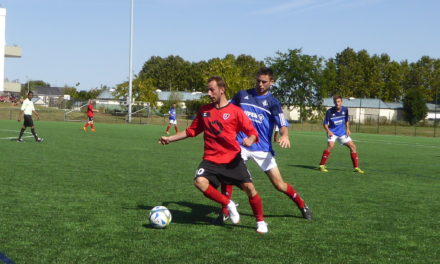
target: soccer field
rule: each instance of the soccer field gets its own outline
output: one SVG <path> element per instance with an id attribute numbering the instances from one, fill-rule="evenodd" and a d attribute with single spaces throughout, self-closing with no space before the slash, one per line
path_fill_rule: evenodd
<path id="1" fill-rule="evenodd" d="M 431 138 L 354 134 L 353 138 L 357 144 L 361 168 L 367 172 L 362 175 L 353 173 L 348 148 L 336 146 L 328 162 L 329 173 L 321 173 L 316 168 L 326 144 L 323 132 L 307 132 L 291 131 L 292 149 L 282 149 L 276 147 L 278 163 L 286 181 L 291 183 L 302 196 L 314 213 L 314 221 L 303 220 L 298 210 L 288 198 L 274 189 L 267 178 L 253 163 L 248 164 L 257 188 L 262 198 L 266 221 L 269 225 L 269 233 L 263 236 L 255 232 L 255 222 L 245 194 L 235 188 L 233 199 L 240 204 L 241 222 L 238 226 L 228 224 L 221 226 L 212 225 L 211 221 L 217 216 L 218 205 L 204 197 L 192 184 L 195 170 L 201 160 L 203 148 L 202 136 L 164 146 L 158 144 L 157 140 L 163 132 L 164 126 L 143 125 L 97 124 L 97 133 L 81 131 L 82 123 L 36 122 L 36 131 L 45 141 L 37 144 L 32 138 L 25 138 L 24 144 L 6 139 L 18 135 L 20 124 L 15 121 L 0 121 L 0 263 L 10 260 L 16 263 L 313 263 L 439 263 L 440 256 L 440 138 Z M 173 221 L 167 229 L 159 230 L 149 227 L 147 218 L 150 208 L 162 204 L 171 210 Z"/>

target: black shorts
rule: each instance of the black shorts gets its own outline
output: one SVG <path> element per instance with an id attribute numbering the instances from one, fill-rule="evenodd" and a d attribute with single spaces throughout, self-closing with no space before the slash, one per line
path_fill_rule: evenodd
<path id="1" fill-rule="evenodd" d="M 93 121 L 93 117 L 88 117 L 88 121 L 91 122 Z"/>
<path id="2" fill-rule="evenodd" d="M 211 185 L 218 189 L 221 183 L 235 185 L 239 187 L 242 183 L 253 182 L 251 175 L 243 161 L 240 154 L 234 159 L 234 160 L 227 164 L 217 164 L 210 161 L 204 160 L 200 163 L 195 175 L 195 178 L 200 177 L 204 177 L 208 179 Z"/>
<path id="3" fill-rule="evenodd" d="M 26 127 L 32 127 L 34 126 L 33 122 L 32 115 L 24 115 L 24 121 L 23 125 Z"/>

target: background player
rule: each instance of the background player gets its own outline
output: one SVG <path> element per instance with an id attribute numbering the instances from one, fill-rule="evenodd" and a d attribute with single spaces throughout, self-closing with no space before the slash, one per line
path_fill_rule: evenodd
<path id="1" fill-rule="evenodd" d="M 87 116 L 88 120 L 84 126 L 83 125 L 83 130 L 86 131 L 87 131 L 87 128 L 90 124 L 91 128 L 91 131 L 94 132 L 95 132 L 94 121 L 94 112 L 100 112 L 97 110 L 93 109 L 93 105 L 94 101 L 93 100 L 89 100 L 88 102 L 87 111 Z"/>
<path id="2" fill-rule="evenodd" d="M 255 88 L 238 92 L 231 101 L 234 104 L 241 107 L 252 122 L 259 135 L 259 142 L 251 146 L 241 146 L 241 154 L 245 162 L 250 159 L 254 160 L 258 165 L 262 171 L 266 173 L 274 187 L 279 191 L 287 195 L 297 206 L 305 219 L 312 220 L 312 215 L 311 211 L 300 196 L 290 184 L 285 182 L 279 170 L 275 159 L 271 141 L 274 128 L 275 125 L 279 127 L 280 132 L 279 145 L 283 148 L 290 148 L 290 142 L 288 134 L 288 123 L 285 118 L 281 108 L 281 104 L 269 91 L 274 82 L 273 73 L 270 68 L 262 67 L 256 75 L 256 84 Z M 227 218 L 227 211 L 224 207 L 216 222 L 224 222 Z M 222 185 L 222 192 L 230 197 L 232 194 L 232 186 Z M 237 138 L 239 143 L 243 143 L 244 135 L 240 132 Z"/>
<path id="3" fill-rule="evenodd" d="M 23 141 L 22 137 L 27 127 L 31 127 L 31 131 L 37 143 L 38 142 L 42 142 L 44 138 L 39 138 L 36 133 L 35 131 L 35 127 L 33 123 L 32 114 L 33 113 L 37 116 L 37 120 L 41 119 L 38 113 L 35 109 L 34 105 L 32 101 L 33 96 L 33 92 L 29 91 L 31 92 L 28 92 L 27 99 L 24 100 L 21 107 L 21 110 L 18 117 L 18 122 L 22 121 L 21 120 L 21 118 L 22 114 L 24 118 L 24 122 L 18 137 L 17 142 L 23 142 Z"/>
<path id="4" fill-rule="evenodd" d="M 164 136 L 160 138 L 160 143 L 164 145 L 176 141 L 196 136 L 204 131 L 204 153 L 203 160 L 200 164 L 196 172 L 194 183 L 197 188 L 208 198 L 226 207 L 233 223 L 238 224 L 240 219 L 234 202 L 224 195 L 219 192 L 216 188 L 223 182 L 240 186 L 247 194 L 255 217 L 257 221 L 257 232 L 262 233 L 268 233 L 267 223 L 264 222 L 262 203 L 260 196 L 255 189 L 250 175 L 240 155 L 240 147 L 235 137 L 239 131 L 243 131 L 246 136 L 242 139 L 242 144 L 246 146 L 252 145 L 258 138 L 258 134 L 250 121 L 239 107 L 229 103 L 225 95 L 227 87 L 223 79 L 215 75 L 208 80 L 208 94 L 213 103 L 201 107 L 195 119 L 187 129 L 172 136 Z"/>
<path id="5" fill-rule="evenodd" d="M 350 154 L 352 162 L 354 168 L 354 172 L 359 173 L 365 173 L 358 166 L 358 155 L 356 150 L 356 146 L 350 137 L 351 133 L 349 125 L 349 121 L 348 108 L 341 105 L 343 101 L 341 96 L 337 95 L 333 97 L 333 101 L 335 106 L 327 110 L 323 125 L 327 135 L 328 146 L 323 152 L 319 168 L 321 172 L 329 172 L 325 165 L 334 146 L 336 140 L 341 144 L 347 146 L 350 150 Z"/>
<path id="6" fill-rule="evenodd" d="M 165 132 L 168 136 L 169 132 L 169 130 L 171 126 L 171 125 L 175 125 L 174 126 L 176 133 L 178 133 L 177 121 L 176 104 L 174 103 L 170 109 L 168 113 L 169 115 L 169 123 L 167 127 Z"/>

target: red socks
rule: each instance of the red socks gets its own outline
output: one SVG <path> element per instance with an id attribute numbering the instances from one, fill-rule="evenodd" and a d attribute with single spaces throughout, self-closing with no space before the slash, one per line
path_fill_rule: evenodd
<path id="1" fill-rule="evenodd" d="M 256 195 L 250 198 L 249 197 L 249 202 L 252 208 L 252 210 L 257 222 L 260 221 L 264 221 L 263 210 L 261 196 L 260 198 L 259 194 L 256 194 Z"/>
<path id="2" fill-rule="evenodd" d="M 232 190 L 233 186 L 231 185 L 223 184 L 222 182 L 221 186 L 221 190 L 222 194 L 226 196 L 229 199 L 231 199 L 232 195 Z M 223 215 L 227 215 L 229 214 L 227 209 L 228 208 L 224 206 L 223 205 L 222 210 Z"/>
<path id="3" fill-rule="evenodd" d="M 176 133 L 178 133 L 178 127 L 176 125 L 175 128 Z"/>
<path id="4" fill-rule="evenodd" d="M 170 125 L 168 125 L 166 129 L 165 133 L 169 133 L 168 132 L 170 128 Z"/>
<path id="5" fill-rule="evenodd" d="M 288 196 L 297 204 L 298 208 L 304 208 L 305 204 L 303 200 L 300 196 L 293 188 L 290 184 L 286 183 L 287 185 L 287 189 L 285 193 Z"/>
<path id="6" fill-rule="evenodd" d="M 359 167 L 358 166 L 358 157 L 357 153 L 351 153 L 351 157 L 354 169 L 355 168 Z"/>
<path id="7" fill-rule="evenodd" d="M 203 192 L 204 196 L 218 203 L 222 204 L 223 207 L 225 207 L 229 204 L 230 200 L 224 195 L 223 195 L 216 189 L 211 185 L 209 185 L 207 190 Z"/>
<path id="8" fill-rule="evenodd" d="M 83 126 L 86 127 L 90 126 L 89 125 L 89 123 L 87 123 Z"/>
<path id="9" fill-rule="evenodd" d="M 327 163 L 328 157 L 329 159 L 330 152 L 326 150 L 324 150 L 322 156 L 321 160 L 320 165 L 325 165 L 326 161 Z"/>

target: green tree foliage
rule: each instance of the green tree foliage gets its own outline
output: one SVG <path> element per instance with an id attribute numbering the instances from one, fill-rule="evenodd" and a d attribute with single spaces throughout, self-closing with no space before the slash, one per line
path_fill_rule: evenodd
<path id="1" fill-rule="evenodd" d="M 22 96 L 26 96 L 28 92 L 29 91 L 33 91 L 35 87 L 39 86 L 46 87 L 50 87 L 50 84 L 45 82 L 41 80 L 29 80 L 29 81 L 21 85 L 21 94 Z"/>
<path id="2" fill-rule="evenodd" d="M 426 102 L 424 99 L 423 93 L 418 89 L 415 88 L 408 90 L 403 100 L 404 116 L 405 120 L 411 124 L 411 125 L 415 125 L 418 122 L 426 117 L 428 109 L 427 110 Z"/>
<path id="3" fill-rule="evenodd" d="M 155 81 L 152 78 L 138 77 L 133 80 L 132 87 L 132 97 L 135 102 L 146 102 L 151 104 L 149 105 L 155 105 L 157 101 L 158 97 L 155 91 L 157 89 L 154 85 Z M 123 99 L 127 99 L 128 97 L 129 84 L 128 81 L 117 85 L 115 90 L 113 94 L 116 98 Z"/>
<path id="4" fill-rule="evenodd" d="M 228 88 L 227 93 L 228 98 L 232 97 L 236 93 L 240 90 L 245 89 L 249 89 L 255 86 L 255 74 L 258 70 L 258 69 L 264 65 L 263 62 L 256 60 L 250 56 L 246 55 L 241 55 L 237 57 L 233 55 L 229 54 L 222 58 L 214 58 L 208 61 L 204 70 L 204 74 L 203 78 L 205 83 L 212 76 L 216 75 L 220 76 L 224 79 L 227 84 Z"/>
<path id="5" fill-rule="evenodd" d="M 179 56 L 170 56 L 163 58 L 156 56 L 152 56 L 144 65 L 142 69 L 139 74 L 139 77 L 143 79 L 147 79 L 151 80 L 153 85 L 158 89 L 165 90 L 172 90 L 183 91 L 191 89 L 193 84 L 197 83 L 198 79 L 192 76 L 192 72 L 191 63 L 185 60 Z"/>
<path id="6" fill-rule="evenodd" d="M 273 94 L 279 99 L 281 103 L 287 106 L 299 105 L 301 119 L 304 120 L 308 119 L 314 116 L 313 114 L 314 110 L 321 110 L 322 98 L 319 87 L 322 74 L 322 67 L 323 59 L 316 56 L 311 56 L 302 54 L 301 49 L 293 49 L 285 53 L 277 52 L 277 56 L 267 59 L 268 65 L 272 68 L 277 79 L 276 86 L 272 90 Z"/>

